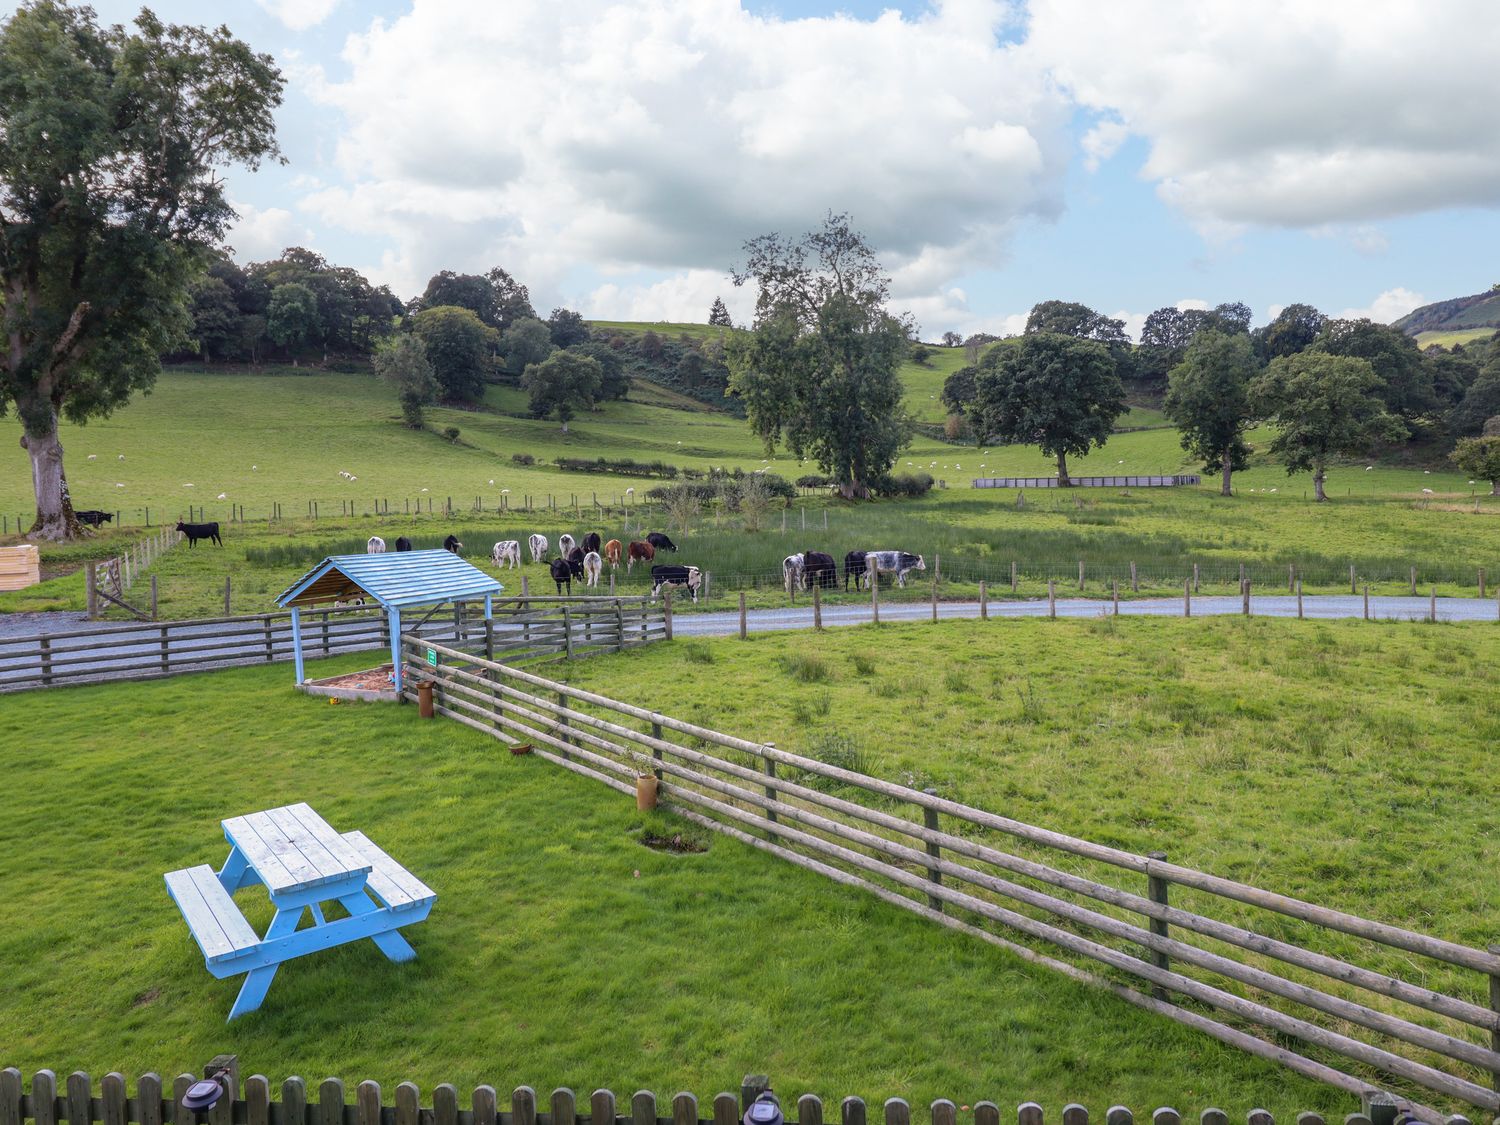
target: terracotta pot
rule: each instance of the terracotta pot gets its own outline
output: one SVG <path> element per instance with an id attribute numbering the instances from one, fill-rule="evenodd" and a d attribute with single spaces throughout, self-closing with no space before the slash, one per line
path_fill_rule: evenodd
<path id="1" fill-rule="evenodd" d="M 649 774 L 638 776 L 636 786 L 637 806 L 638 810 L 647 811 L 654 809 L 657 804 L 659 781 L 654 775 Z"/>

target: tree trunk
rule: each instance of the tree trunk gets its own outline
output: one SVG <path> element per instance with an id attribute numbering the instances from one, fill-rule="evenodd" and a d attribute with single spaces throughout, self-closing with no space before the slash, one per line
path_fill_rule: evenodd
<path id="1" fill-rule="evenodd" d="M 1223 454 L 1222 461 L 1222 473 L 1221 496 L 1232 496 L 1232 455 L 1227 449 Z"/>
<path id="2" fill-rule="evenodd" d="M 846 500 L 860 500 L 869 499 L 871 493 L 863 481 L 852 481 L 841 482 L 838 486 L 840 497 Z"/>
<path id="3" fill-rule="evenodd" d="M 44 412 L 51 424 L 44 433 L 25 433 L 20 441 L 31 457 L 37 517 L 28 534 L 28 538 L 52 541 L 80 539 L 84 533 L 74 513 L 63 467 L 63 448 L 59 439 L 55 414 L 48 410 Z M 23 417 L 35 417 L 35 414 L 23 413 Z"/>
<path id="4" fill-rule="evenodd" d="M 1059 452 L 1057 456 L 1057 464 L 1058 468 L 1057 472 L 1059 487 L 1071 487 L 1071 481 L 1068 473 L 1065 452 Z"/>
<path id="5" fill-rule="evenodd" d="M 1327 497 L 1324 486 L 1325 482 L 1325 473 L 1323 468 L 1320 466 L 1314 470 L 1313 479 L 1315 490 L 1315 500 L 1319 502 L 1327 501 Z"/>
<path id="6" fill-rule="evenodd" d="M 1500 496 L 1500 478 L 1492 480 L 1492 487 L 1491 496 Z"/>

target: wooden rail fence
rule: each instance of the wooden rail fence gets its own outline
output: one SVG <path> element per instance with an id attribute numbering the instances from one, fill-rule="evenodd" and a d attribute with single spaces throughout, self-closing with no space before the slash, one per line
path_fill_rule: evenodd
<path id="1" fill-rule="evenodd" d="M 73 1072 L 60 1083 L 52 1070 L 37 1071 L 27 1093 L 19 1069 L 0 1069 L 0 1125 L 92 1125 L 348 1125 L 738 1125 L 744 1108 L 758 1088 L 742 1085 L 740 1093 L 720 1092 L 704 1107 L 692 1092 L 679 1092 L 662 1105 L 651 1091 L 639 1091 L 623 1100 L 607 1089 L 594 1090 L 582 1104 L 572 1089 L 556 1088 L 542 1103 L 532 1086 L 517 1086 L 509 1094 L 509 1109 L 503 1109 L 496 1088 L 480 1084 L 462 1101 L 456 1086 L 444 1083 L 433 1088 L 430 1103 L 424 1105 L 420 1088 L 412 1082 L 399 1083 L 390 1102 L 377 1082 L 359 1082 L 351 1100 L 342 1080 L 325 1078 L 312 1092 L 301 1078 L 287 1078 L 277 1090 L 260 1074 L 233 1083 L 233 1100 L 226 1097 L 203 1115 L 182 1107 L 182 1097 L 197 1078 L 183 1073 L 167 1084 L 153 1072 L 138 1077 L 132 1097 L 122 1073 L 105 1074 L 96 1088 L 88 1073 Z M 788 1125 L 958 1125 L 959 1107 L 952 1098 L 934 1100 L 924 1114 L 899 1096 L 872 1107 L 855 1095 L 828 1105 L 811 1093 L 782 1101 Z M 1045 1125 L 1046 1113 L 1038 1103 L 1026 1100 L 1007 1115 L 996 1102 L 983 1100 L 972 1105 L 974 1125 Z M 1060 1125 L 1136 1125 L 1131 1108 L 1117 1104 L 1091 1118 L 1089 1109 L 1074 1102 L 1061 1108 Z M 1142 1125 L 1181 1125 L 1192 1117 L 1168 1106 L 1141 1117 Z M 1223 1110 L 1208 1107 L 1197 1116 L 1198 1125 L 1229 1125 L 1233 1119 Z M 1244 1125 L 1276 1125 L 1272 1113 L 1259 1108 L 1247 1112 Z M 1312 1111 L 1295 1116 L 1295 1125 L 1339 1125 Z M 1378 1112 L 1345 1115 L 1342 1125 L 1371 1125 Z M 1467 1117 L 1456 1115 L 1440 1120 L 1440 1125 L 1471 1125 Z"/>
<path id="2" fill-rule="evenodd" d="M 291 661 L 293 649 L 289 612 L 244 616 L 122 625 L 0 640 L 0 692 L 114 680 L 144 680 L 208 668 Z M 669 636 L 669 610 L 640 598 L 537 598 L 496 599 L 488 628 L 478 604 L 447 605 L 407 627 L 409 636 L 462 646 L 489 659 L 526 660 L 581 656 L 632 647 Z M 390 642 L 384 615 L 363 607 L 302 611 L 303 652 L 309 659 L 386 648 Z"/>
<path id="3" fill-rule="evenodd" d="M 886 781 L 620 702 L 527 672 L 409 637 L 404 649 L 411 675 L 432 678 L 440 713 L 510 743 L 530 742 L 539 757 L 631 795 L 643 766 L 661 778 L 660 803 L 682 817 L 1067 975 L 1098 984 L 1129 1002 L 1355 1094 L 1394 1080 L 1399 1088 L 1428 1090 L 1495 1114 L 1500 1098 L 1500 947 L 1478 949 L 1168 862 L 1163 852 L 1141 855 L 1034 826 L 922 790 Z M 442 658 L 436 667 L 425 665 L 421 648 L 434 648 Z M 1417 1106 L 1425 1120 L 1440 1121 L 1438 1112 Z M 1357 1063 L 1358 1076 L 1335 1067 Z M 1283 1045 L 1296 1040 L 1309 1055 Z"/>
<path id="4" fill-rule="evenodd" d="M 124 601 L 124 594 L 131 589 L 142 572 L 182 540 L 182 535 L 173 528 L 163 528 L 158 532 L 128 547 L 120 556 L 90 563 L 85 566 L 86 606 L 89 619 L 97 618 L 101 609 L 101 599 L 125 609 L 140 619 L 155 619 L 157 612 L 157 587 L 155 577 L 151 579 L 150 605 L 148 613 Z"/>

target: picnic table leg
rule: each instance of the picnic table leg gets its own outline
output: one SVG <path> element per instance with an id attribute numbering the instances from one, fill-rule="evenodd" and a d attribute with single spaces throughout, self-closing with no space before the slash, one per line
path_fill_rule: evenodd
<path id="1" fill-rule="evenodd" d="M 242 851 L 237 847 L 233 847 L 227 860 L 218 874 L 218 879 L 227 892 L 232 893 L 239 888 L 260 882 L 259 876 L 250 867 Z"/>
<path id="2" fill-rule="evenodd" d="M 371 939 L 384 954 L 393 962 L 401 962 L 413 960 L 416 956 L 415 951 L 400 933 L 394 928 L 388 931 L 372 935 Z M 378 906 L 363 892 L 344 896 L 338 900 L 346 909 L 352 917 L 385 910 Z"/>
<path id="3" fill-rule="evenodd" d="M 228 1017 L 230 1021 L 255 1010 L 261 1005 L 276 974 L 279 964 L 252 969 L 247 975 Z M 266 941 L 286 936 L 295 932 L 302 916 L 302 907 L 279 909 L 265 935 Z"/>

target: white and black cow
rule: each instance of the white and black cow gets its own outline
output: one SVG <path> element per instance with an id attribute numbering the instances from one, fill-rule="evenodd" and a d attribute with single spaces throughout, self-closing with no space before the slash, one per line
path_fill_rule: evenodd
<path id="1" fill-rule="evenodd" d="M 865 553 L 865 563 L 868 577 L 872 578 L 879 573 L 896 573 L 898 585 L 902 587 L 906 586 L 906 576 L 911 571 L 926 571 L 925 562 L 922 556 L 902 551 L 875 551 Z"/>
<path id="2" fill-rule="evenodd" d="M 496 542 L 492 550 L 492 561 L 497 568 L 504 567 L 508 569 L 519 567 L 521 563 L 520 541 L 510 540 Z"/>
<path id="3" fill-rule="evenodd" d="M 367 542 L 367 554 L 380 554 L 386 552 L 387 546 L 383 538 L 376 536 L 371 536 Z"/>
<path id="4" fill-rule="evenodd" d="M 783 561 L 783 586 L 790 597 L 796 589 L 804 588 L 804 573 L 805 555 L 800 553 L 785 557 Z"/>
<path id="5" fill-rule="evenodd" d="M 576 540 L 569 534 L 565 533 L 560 536 L 558 543 L 559 549 L 559 554 L 564 557 L 569 556 L 576 546 Z"/>
<path id="6" fill-rule="evenodd" d="M 582 563 L 586 585 L 592 587 L 597 587 L 602 573 L 603 560 L 601 555 L 596 551 L 589 551 L 584 555 Z"/>
<path id="7" fill-rule="evenodd" d="M 549 540 L 544 534 L 534 533 L 529 536 L 528 545 L 533 563 L 546 561 L 549 547 Z"/>
<path id="8" fill-rule="evenodd" d="M 697 566 L 669 565 L 658 565 L 651 568 L 652 586 L 650 597 L 655 598 L 664 586 L 684 586 L 690 590 L 693 602 L 697 601 L 699 589 L 702 583 L 702 573 Z"/>
<path id="9" fill-rule="evenodd" d="M 443 539 L 442 548 L 456 555 L 459 554 L 463 544 L 456 536 L 450 534 Z"/>

